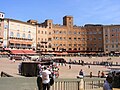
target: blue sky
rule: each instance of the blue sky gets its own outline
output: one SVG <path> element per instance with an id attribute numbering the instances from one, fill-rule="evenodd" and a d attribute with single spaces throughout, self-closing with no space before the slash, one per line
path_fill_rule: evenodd
<path id="1" fill-rule="evenodd" d="M 74 25 L 83 26 L 81 25 L 90 24 L 101 24 L 105 25 L 116 24 L 120 24 L 120 0 L 0 0 L 0 11 L 4 12 L 6 18 L 10 18 L 19 20 L 26 21 L 30 19 L 38 20 L 39 23 L 44 22 L 45 19 L 52 19 L 54 24 L 62 24 L 63 18 L 63 16 L 68 15 L 72 15 L 74 18 Z"/>

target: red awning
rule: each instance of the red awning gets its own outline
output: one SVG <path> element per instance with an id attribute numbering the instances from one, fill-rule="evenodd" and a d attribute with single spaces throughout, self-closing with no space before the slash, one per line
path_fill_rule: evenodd
<path id="1" fill-rule="evenodd" d="M 23 54 L 25 53 L 21 50 L 10 50 L 11 52 L 11 54 Z"/>
<path id="2" fill-rule="evenodd" d="M 32 50 L 10 50 L 11 54 L 36 54 L 36 52 Z"/>
<path id="3" fill-rule="evenodd" d="M 36 54 L 36 52 L 32 50 L 21 50 L 25 53 L 23 54 Z"/>

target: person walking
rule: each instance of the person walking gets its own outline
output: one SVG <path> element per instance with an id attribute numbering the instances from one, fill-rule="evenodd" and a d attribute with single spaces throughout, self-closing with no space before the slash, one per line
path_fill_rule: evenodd
<path id="1" fill-rule="evenodd" d="M 50 90 L 50 77 L 48 77 L 52 74 L 51 73 L 48 69 L 47 71 L 47 67 L 44 67 L 44 70 L 42 72 L 42 80 L 43 90 L 47 90 L 45 89 Z"/>
<path id="2" fill-rule="evenodd" d="M 92 78 L 92 72 L 90 72 L 90 78 Z"/>
<path id="3" fill-rule="evenodd" d="M 100 78 L 100 71 L 98 71 L 98 78 Z"/>

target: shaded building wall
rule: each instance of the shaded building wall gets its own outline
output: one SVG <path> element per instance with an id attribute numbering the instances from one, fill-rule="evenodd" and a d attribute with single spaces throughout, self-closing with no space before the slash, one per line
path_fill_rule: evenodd
<path id="1" fill-rule="evenodd" d="M 116 52 L 120 52 L 120 25 L 106 25 L 106 27 L 105 25 L 103 29 L 104 35 L 103 33 L 104 41 L 104 47 L 105 53 L 110 53 L 111 51 Z"/>
<path id="2" fill-rule="evenodd" d="M 103 38 L 103 26 L 99 26 L 95 25 L 91 26 L 90 27 L 89 25 L 84 27 L 86 30 L 87 39 L 86 37 L 87 40 L 87 51 L 104 51 Z"/>

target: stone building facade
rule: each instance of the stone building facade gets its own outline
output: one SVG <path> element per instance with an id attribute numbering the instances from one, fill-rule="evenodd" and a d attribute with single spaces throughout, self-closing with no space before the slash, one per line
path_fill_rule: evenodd
<path id="1" fill-rule="evenodd" d="M 120 51 L 120 25 L 106 25 L 103 27 L 103 31 L 104 45 L 104 52 L 107 53 L 114 52 L 115 53 L 119 53 Z"/>
<path id="2" fill-rule="evenodd" d="M 19 20 L 10 19 L 6 18 L 4 20 L 4 37 L 3 46 L 4 48 L 17 49 L 36 49 L 36 25 L 32 24 L 28 22 L 24 22 Z"/>
<path id="3" fill-rule="evenodd" d="M 53 20 L 48 19 L 46 20 L 42 23 L 38 23 L 38 21 L 34 20 L 30 20 L 26 22 L 25 22 L 18 20 L 6 18 L 4 18 L 4 13 L 0 12 L 0 47 L 14 49 L 33 49 L 37 51 L 50 52 L 64 52 L 83 53 L 110 53 L 111 51 L 114 52 L 120 53 L 120 25 L 101 25 L 87 24 L 83 26 L 78 26 L 74 25 L 74 20 L 72 16 L 64 16 L 63 19 L 63 23 L 62 25 L 53 23 Z"/>
<path id="4" fill-rule="evenodd" d="M 2 50 L 3 44 L 3 38 L 4 26 L 4 15 L 6 15 L 2 12 L 0 12 L 0 50 Z"/>

